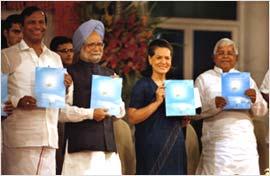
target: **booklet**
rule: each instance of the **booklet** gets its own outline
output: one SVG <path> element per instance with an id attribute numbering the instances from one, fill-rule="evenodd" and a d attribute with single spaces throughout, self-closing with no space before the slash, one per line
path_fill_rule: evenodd
<path id="1" fill-rule="evenodd" d="M 40 67 L 36 67 L 35 78 L 35 92 L 37 101 L 37 105 L 38 107 L 47 108 L 63 108 L 65 105 L 65 94 L 64 75 L 67 69 L 61 68 Z"/>
<path id="2" fill-rule="evenodd" d="M 8 101 L 8 75 L 1 73 L 1 116 L 7 116 L 6 112 L 4 112 L 4 110 L 5 102 Z"/>
<path id="3" fill-rule="evenodd" d="M 122 78 L 113 78 L 109 76 L 92 75 L 92 84 L 91 93 L 90 108 L 107 108 L 108 110 L 108 114 L 116 116 L 118 116 L 121 114 L 120 111 L 120 104 L 122 101 L 121 95 L 122 91 Z"/>
<path id="4" fill-rule="evenodd" d="M 222 81 L 222 96 L 226 98 L 227 104 L 224 108 L 225 109 L 250 109 L 251 105 L 251 101 L 249 97 L 245 95 L 245 91 L 250 88 L 250 73 L 246 72 L 236 72 L 232 73 L 223 73 L 221 83 Z"/>
<path id="5" fill-rule="evenodd" d="M 181 116 L 192 115 L 196 115 L 195 106 L 195 98 L 194 93 L 195 93 L 193 80 L 166 80 L 165 83 L 165 98 L 166 116 Z"/>

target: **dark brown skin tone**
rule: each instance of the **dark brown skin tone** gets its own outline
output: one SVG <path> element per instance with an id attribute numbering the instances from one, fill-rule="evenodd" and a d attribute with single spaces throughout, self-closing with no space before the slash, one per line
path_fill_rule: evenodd
<path id="1" fill-rule="evenodd" d="M 238 60 L 238 56 L 235 53 L 233 45 L 224 45 L 226 46 L 222 46 L 218 47 L 216 54 L 215 56 L 214 54 L 214 61 L 215 65 L 223 70 L 223 72 L 227 72 L 231 69 L 234 68 Z M 216 108 L 220 108 L 222 109 L 226 105 L 226 101 L 224 97 L 218 96 L 214 98 L 216 99 L 215 100 Z M 256 91 L 253 89 L 248 89 L 245 91 L 245 95 L 246 95 L 250 98 L 252 103 L 254 103 L 256 100 Z"/>

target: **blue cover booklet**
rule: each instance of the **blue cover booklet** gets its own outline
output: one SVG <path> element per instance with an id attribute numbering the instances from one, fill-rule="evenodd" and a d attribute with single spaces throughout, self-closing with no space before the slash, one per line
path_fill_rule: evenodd
<path id="1" fill-rule="evenodd" d="M 1 73 L 1 116 L 6 116 L 7 114 L 3 111 L 4 105 L 5 107 L 5 103 L 8 99 L 8 75 Z"/>
<path id="2" fill-rule="evenodd" d="M 65 94 L 64 75 L 67 69 L 61 68 L 40 67 L 36 67 L 35 78 L 35 92 L 37 101 L 37 105 L 38 107 L 47 108 L 61 108 L 65 106 Z"/>
<path id="3" fill-rule="evenodd" d="M 249 97 L 245 95 L 245 91 L 250 88 L 250 73 L 246 72 L 234 72 L 232 73 L 223 73 L 222 76 L 222 96 L 226 98 L 227 104 L 224 108 L 225 109 L 250 109 L 251 105 L 251 102 Z"/>
<path id="4" fill-rule="evenodd" d="M 90 108 L 107 108 L 108 110 L 108 114 L 116 116 L 120 115 L 120 106 L 119 106 L 122 101 L 121 95 L 122 91 L 122 78 L 113 78 L 109 76 L 92 75 L 92 84 L 91 93 Z"/>
<path id="5" fill-rule="evenodd" d="M 165 100 L 166 112 L 166 116 L 179 116 L 194 115 L 196 114 L 195 107 L 194 86 L 193 80 L 166 80 L 165 83 Z"/>

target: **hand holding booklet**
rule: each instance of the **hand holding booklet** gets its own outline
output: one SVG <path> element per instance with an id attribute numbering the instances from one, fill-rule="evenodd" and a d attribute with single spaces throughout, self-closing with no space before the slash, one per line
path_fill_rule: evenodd
<path id="1" fill-rule="evenodd" d="M 37 101 L 37 105 L 38 107 L 47 108 L 61 108 L 65 106 L 65 90 L 64 79 L 64 75 L 66 71 L 64 68 L 60 68 L 40 67 L 36 67 L 35 78 L 35 92 Z"/>
<path id="2" fill-rule="evenodd" d="M 116 116 L 118 116 L 121 114 L 120 111 L 120 105 L 122 101 L 121 95 L 122 91 L 122 78 L 115 78 L 108 76 L 92 75 L 92 86 L 91 93 L 90 108 L 104 108 L 108 109 L 108 114 Z"/>
<path id="3" fill-rule="evenodd" d="M 233 73 L 223 73 L 222 76 L 222 96 L 226 98 L 227 105 L 223 108 L 226 109 L 250 109 L 251 105 L 251 102 L 248 96 L 245 95 L 245 91 L 250 88 L 250 73 L 246 72 L 235 72 Z"/>
<path id="4" fill-rule="evenodd" d="M 165 83 L 165 100 L 166 112 L 166 116 L 179 116 L 196 115 L 196 110 L 195 112 L 196 107 L 195 100 L 195 92 L 194 87 L 193 80 L 166 80 Z"/>

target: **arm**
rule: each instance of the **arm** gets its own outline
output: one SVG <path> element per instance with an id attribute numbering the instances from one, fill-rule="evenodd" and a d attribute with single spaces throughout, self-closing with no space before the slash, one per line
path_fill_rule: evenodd
<path id="1" fill-rule="evenodd" d="M 144 107 L 138 109 L 134 108 L 129 108 L 128 110 L 128 114 L 129 120 L 131 123 L 132 124 L 137 124 L 144 121 L 145 120 L 151 116 L 158 108 L 162 103 L 164 100 L 164 95 L 165 93 L 164 88 L 165 87 L 161 86 L 156 90 L 156 97 L 155 101 Z"/>
<path id="2" fill-rule="evenodd" d="M 259 90 L 258 89 L 256 84 L 254 80 L 252 78 L 251 81 L 251 89 L 248 89 L 253 91 L 250 91 L 255 93 L 251 94 L 253 93 L 247 93 L 247 94 L 251 99 L 252 103 L 250 111 L 251 114 L 256 117 L 260 117 L 266 115 L 267 111 L 268 111 L 267 107 L 267 103 L 266 102 L 263 98 Z"/>
<path id="3" fill-rule="evenodd" d="M 59 121 L 62 122 L 78 122 L 89 119 L 91 120 L 95 119 L 97 121 L 103 120 L 106 116 L 106 110 L 102 109 L 81 108 L 75 106 L 70 105 L 73 104 L 73 93 L 74 87 L 73 82 L 70 87 L 69 85 L 68 91 L 66 95 L 66 102 L 67 102 L 64 108 L 60 109 Z"/>

